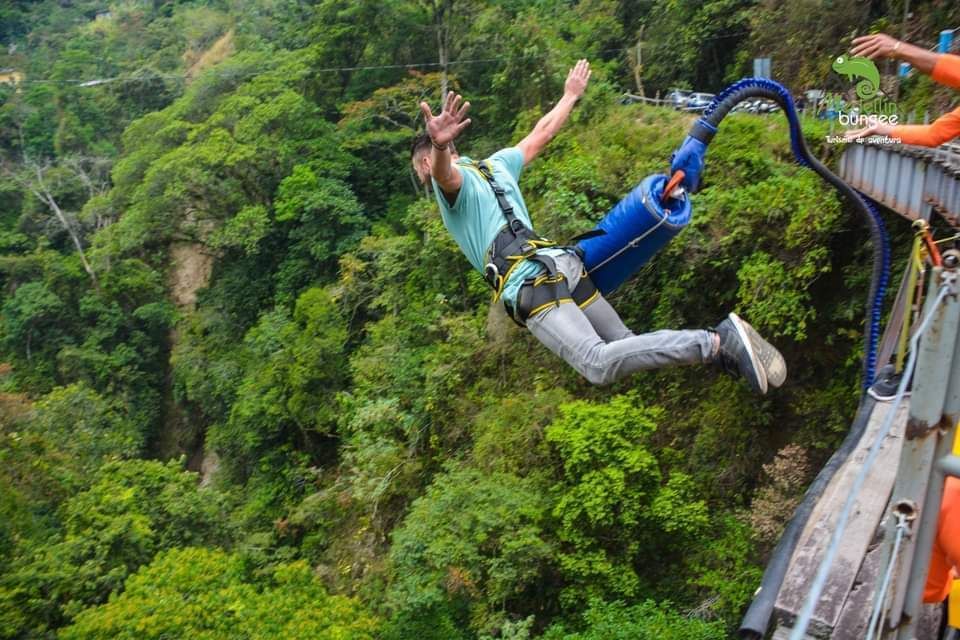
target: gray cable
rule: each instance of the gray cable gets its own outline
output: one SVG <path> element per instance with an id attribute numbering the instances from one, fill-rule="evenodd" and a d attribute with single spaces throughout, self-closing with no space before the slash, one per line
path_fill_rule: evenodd
<path id="1" fill-rule="evenodd" d="M 883 603 L 886 597 L 886 593 L 892 578 L 893 570 L 896 564 L 900 548 L 907 526 L 906 516 L 902 513 L 896 513 L 897 522 L 895 542 L 878 596 L 875 600 L 868 625 L 868 634 L 866 640 L 872 640 L 874 633 L 882 625 L 884 617 L 882 614 L 884 607 Z"/>

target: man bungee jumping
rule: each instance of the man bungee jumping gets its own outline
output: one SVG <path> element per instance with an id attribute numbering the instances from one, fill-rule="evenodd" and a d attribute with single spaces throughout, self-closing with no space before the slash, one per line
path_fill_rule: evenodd
<path id="1" fill-rule="evenodd" d="M 579 60 L 567 75 L 562 98 L 518 145 L 500 150 L 481 163 L 458 155 L 453 142 L 472 121 L 466 117 L 470 104 L 451 91 L 445 96 L 441 112 L 435 116 L 426 102 L 420 104 L 427 130 L 414 139 L 410 158 L 420 182 L 432 187 L 444 224 L 470 262 L 494 289 L 494 300 L 502 299 L 509 315 L 593 384 L 606 385 L 637 371 L 667 366 L 701 363 L 715 365 L 732 374 L 741 375 L 755 392 L 762 394 L 784 382 L 787 368 L 781 354 L 733 312 L 715 328 L 705 330 L 663 330 L 637 335 L 630 331 L 592 283 L 577 252 L 572 247 L 561 247 L 535 234 L 518 183 L 521 172 L 559 132 L 587 85 L 591 72 L 587 60 Z"/>

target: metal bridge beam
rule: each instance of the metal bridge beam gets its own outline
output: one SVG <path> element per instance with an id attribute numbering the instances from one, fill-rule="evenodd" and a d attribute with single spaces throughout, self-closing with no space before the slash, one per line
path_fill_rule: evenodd
<path id="1" fill-rule="evenodd" d="M 935 149 L 901 145 L 852 144 L 845 149 L 839 163 L 839 174 L 846 181 L 878 202 L 912 220 L 923 218 L 929 220 L 934 212 L 940 215 L 953 227 L 960 228 L 960 145 L 951 144 Z"/>

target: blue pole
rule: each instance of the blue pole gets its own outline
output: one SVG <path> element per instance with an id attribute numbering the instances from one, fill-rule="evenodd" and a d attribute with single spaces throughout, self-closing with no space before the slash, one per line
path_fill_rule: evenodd
<path id="1" fill-rule="evenodd" d="M 951 51 L 953 42 L 953 30 L 942 30 L 940 33 L 938 48 L 938 53 L 948 53 Z"/>

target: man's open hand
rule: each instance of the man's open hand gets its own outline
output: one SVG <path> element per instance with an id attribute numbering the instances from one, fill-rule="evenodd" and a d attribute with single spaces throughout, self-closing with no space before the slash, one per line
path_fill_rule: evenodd
<path id="1" fill-rule="evenodd" d="M 845 132 L 843 141 L 847 143 L 853 142 L 862 138 L 867 138 L 873 136 L 890 136 L 893 132 L 892 126 L 882 123 L 878 123 L 854 130 L 849 130 Z"/>
<path id="2" fill-rule="evenodd" d="M 888 35 L 880 33 L 857 37 L 853 41 L 851 51 L 851 55 L 856 56 L 861 56 L 876 60 L 876 59 L 892 57 L 898 47 L 899 41 Z"/>
<path id="3" fill-rule="evenodd" d="M 424 117 L 427 132 L 435 145 L 442 146 L 452 141 L 471 123 L 470 118 L 464 118 L 470 106 L 470 102 L 462 102 L 462 97 L 450 91 L 445 98 L 441 113 L 436 116 L 433 115 L 429 106 L 426 102 L 421 102 L 420 107 Z"/>
<path id="4" fill-rule="evenodd" d="M 580 59 L 573 68 L 569 70 L 565 83 L 564 90 L 565 95 L 571 96 L 575 98 L 580 98 L 583 94 L 587 85 L 591 72 L 587 59 Z"/>

